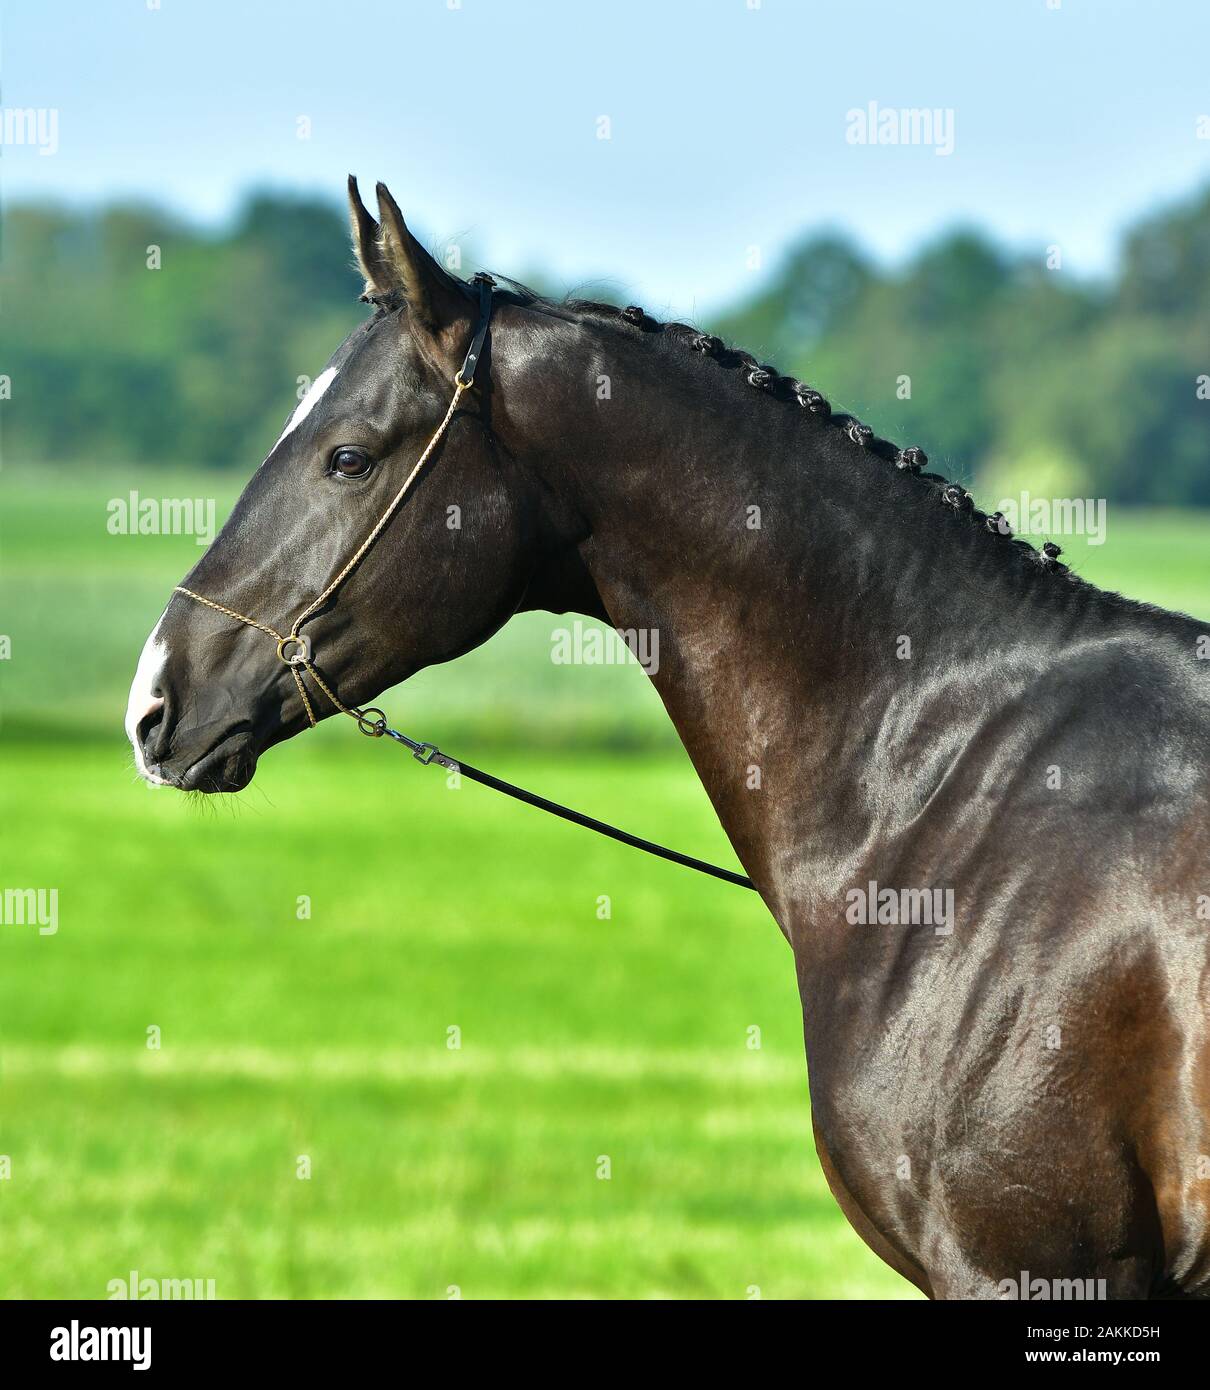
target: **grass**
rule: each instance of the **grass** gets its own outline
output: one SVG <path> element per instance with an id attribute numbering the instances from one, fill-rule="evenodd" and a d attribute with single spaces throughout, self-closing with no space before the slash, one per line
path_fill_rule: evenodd
<path id="1" fill-rule="evenodd" d="M 200 552 L 190 537 L 110 537 L 104 503 L 136 486 L 146 495 L 218 495 L 221 519 L 232 488 L 211 476 L 135 478 L 98 473 L 63 484 L 13 473 L 0 478 L 0 632 L 12 638 L 12 660 L 0 662 L 3 757 L 0 885 L 58 888 L 59 931 L 0 924 L 0 1149 L 12 1172 L 0 1185 L 0 1295 L 101 1298 L 115 1278 L 213 1279 L 220 1297 L 510 1297 L 898 1297 L 914 1292 L 861 1245 L 830 1198 L 813 1152 L 793 965 L 786 945 L 754 896 L 662 864 L 500 799 L 332 724 L 270 753 L 249 791 L 219 804 L 191 802 L 137 785 L 118 728 L 134 658 L 173 584 Z M 493 770 L 650 836 L 727 864 L 727 844 L 646 680 L 635 667 L 556 667 L 549 661 L 551 618 L 517 621 L 478 654 L 422 676 L 384 701 L 403 726 L 475 759 L 491 744 Z M 1112 515 L 1106 547 L 1064 546 L 1082 573 L 1142 597 L 1210 615 L 1204 519 L 1183 514 Z"/>
<path id="2" fill-rule="evenodd" d="M 1064 561 L 1071 557 L 1078 573 L 1093 583 L 1210 621 L 1210 513 L 1157 510 L 1119 513 L 1111 508 L 1106 540 L 1102 546 L 1087 546 L 1082 539 L 1064 540 Z"/>
<path id="3" fill-rule="evenodd" d="M 5 846 L 4 883 L 59 885 L 59 932 L 0 927 L 3 1006 L 0 1151 L 12 1157 L 12 1179 L 0 1184 L 5 1296 L 97 1297 L 132 1268 L 151 1278 L 214 1278 L 219 1297 L 442 1296 L 455 1284 L 465 1297 L 725 1297 L 899 1296 L 910 1291 L 850 1233 L 828 1195 L 811 1147 L 800 1017 L 789 950 L 756 899 L 625 851 L 416 765 L 389 746 L 358 742 L 336 728 L 267 757 L 259 783 L 220 811 L 132 784 L 121 746 L 26 744 L 10 751 L 1 812 L 24 832 Z M 728 861 L 726 844 L 680 758 L 619 762 L 593 754 L 576 759 L 505 757 L 505 773 Z"/>

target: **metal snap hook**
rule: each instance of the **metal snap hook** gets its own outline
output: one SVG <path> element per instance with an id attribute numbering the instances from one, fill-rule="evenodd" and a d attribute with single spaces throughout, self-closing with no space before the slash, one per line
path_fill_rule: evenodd
<path id="1" fill-rule="evenodd" d="M 277 655 L 283 663 L 294 666 L 304 665 L 311 660 L 311 646 L 309 636 L 298 634 L 285 636 L 277 642 Z M 289 649 L 294 646 L 298 648 L 297 654 L 288 654 Z"/>

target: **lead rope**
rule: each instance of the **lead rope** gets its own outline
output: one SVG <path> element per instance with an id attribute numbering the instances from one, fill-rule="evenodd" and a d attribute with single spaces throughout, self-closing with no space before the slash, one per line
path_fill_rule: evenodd
<path id="1" fill-rule="evenodd" d="M 480 319 L 464 362 L 454 378 L 455 390 L 445 414 L 413 468 L 364 541 L 326 587 L 296 618 L 285 635 L 269 625 L 179 585 L 173 590 L 221 614 L 260 631 L 276 641 L 278 658 L 290 669 L 311 728 L 318 723 L 303 677 L 304 671 L 337 711 L 356 720 L 361 733 L 372 738 L 388 737 L 411 751 L 424 766 L 434 763 L 489 788 L 642 851 L 748 889 L 756 888 L 748 877 L 667 848 L 542 797 L 445 754 L 434 744 L 416 741 L 388 725 L 384 711 L 376 707 L 345 707 L 313 664 L 310 639 L 299 632 L 302 623 L 336 592 L 381 535 L 447 430 L 463 394 L 471 388 L 489 327 L 494 279 L 481 272 L 472 280 L 480 289 Z"/>

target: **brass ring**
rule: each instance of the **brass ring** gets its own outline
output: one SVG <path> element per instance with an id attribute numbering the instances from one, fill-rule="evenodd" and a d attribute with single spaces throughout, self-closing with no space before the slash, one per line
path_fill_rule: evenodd
<path id="1" fill-rule="evenodd" d="M 360 732 L 371 737 L 382 737 L 385 721 L 385 712 L 375 707 L 369 707 L 356 713 L 357 721 Z M 377 720 L 371 720 L 370 715 L 377 715 Z"/>
<path id="2" fill-rule="evenodd" d="M 307 636 L 299 634 L 291 634 L 280 639 L 277 644 L 277 653 L 279 658 L 283 663 L 294 666 L 306 664 L 311 659 L 311 651 L 310 640 Z M 287 649 L 293 645 L 297 645 L 300 651 L 295 655 L 287 655 Z"/>

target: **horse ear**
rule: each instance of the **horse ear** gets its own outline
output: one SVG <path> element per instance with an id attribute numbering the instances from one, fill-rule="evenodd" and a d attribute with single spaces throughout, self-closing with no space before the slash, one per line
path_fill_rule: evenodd
<path id="1" fill-rule="evenodd" d="M 391 268 L 383 255 L 380 240 L 381 229 L 362 202 L 356 178 L 351 173 L 348 177 L 348 192 L 353 249 L 359 266 L 366 280 L 365 295 L 386 294 L 399 286 L 392 278 Z"/>
<path id="2" fill-rule="evenodd" d="M 400 210 L 385 184 L 377 183 L 380 222 L 378 243 L 383 260 L 388 264 L 393 286 L 402 289 L 411 319 L 427 330 L 436 331 L 466 317 L 470 300 L 465 286 L 450 276 L 420 244 L 407 228 Z"/>

